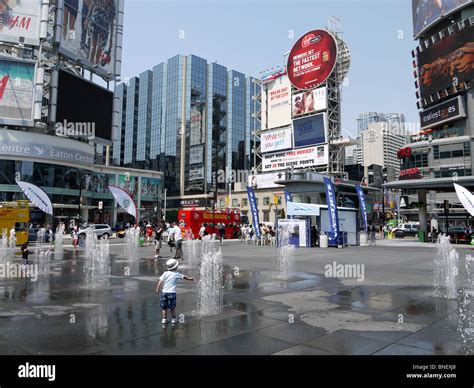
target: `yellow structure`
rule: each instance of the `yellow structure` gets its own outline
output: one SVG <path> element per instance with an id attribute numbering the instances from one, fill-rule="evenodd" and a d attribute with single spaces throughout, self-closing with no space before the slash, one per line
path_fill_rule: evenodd
<path id="1" fill-rule="evenodd" d="M 7 229 L 7 236 L 9 236 L 10 231 L 14 226 L 16 234 L 16 244 L 21 245 L 28 241 L 28 223 L 30 219 L 30 215 L 28 201 L 23 200 L 12 202 L 6 202 L 0 203 L 0 234 L 5 229 Z"/>

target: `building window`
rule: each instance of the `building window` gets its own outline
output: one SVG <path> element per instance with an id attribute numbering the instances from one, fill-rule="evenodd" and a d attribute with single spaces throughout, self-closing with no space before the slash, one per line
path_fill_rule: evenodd
<path id="1" fill-rule="evenodd" d="M 440 155 L 439 154 L 439 146 L 435 145 L 437 146 L 433 146 L 433 149 L 434 159 L 439 159 Z"/>
<path id="2" fill-rule="evenodd" d="M 222 199 L 220 199 L 219 202 L 219 207 L 222 208 L 225 206 L 224 200 Z"/>
<path id="3" fill-rule="evenodd" d="M 263 211 L 263 222 L 269 222 L 269 216 L 270 212 L 268 211 Z"/>
<path id="4" fill-rule="evenodd" d="M 238 199 L 232 199 L 232 207 L 238 207 Z"/>
<path id="5" fill-rule="evenodd" d="M 248 204 L 248 200 L 245 198 L 243 198 L 241 202 L 241 206 L 244 207 L 246 207 Z"/>
<path id="6" fill-rule="evenodd" d="M 270 197 L 264 197 L 263 200 L 263 205 L 266 206 L 270 204 Z"/>
<path id="7" fill-rule="evenodd" d="M 464 142 L 464 156 L 470 156 L 471 152 L 470 154 L 470 142 Z"/>

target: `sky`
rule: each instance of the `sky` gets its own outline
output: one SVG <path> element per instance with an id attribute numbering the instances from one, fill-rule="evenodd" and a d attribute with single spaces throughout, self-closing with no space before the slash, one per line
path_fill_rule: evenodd
<path id="1" fill-rule="evenodd" d="M 324 28 L 328 25 L 328 18 L 334 16 L 340 20 L 342 37 L 348 45 L 351 53 L 351 64 L 346 85 L 342 89 L 342 127 L 344 135 L 356 135 L 357 115 L 364 112 L 404 113 L 409 124 L 419 122 L 417 110 L 411 52 L 417 44 L 413 39 L 411 0 L 405 0 L 211 0 L 126 0 L 123 50 L 122 79 L 130 78 L 178 54 L 193 54 L 257 78 L 263 70 L 283 65 L 283 54 L 289 51 L 298 38 L 310 30 Z"/>

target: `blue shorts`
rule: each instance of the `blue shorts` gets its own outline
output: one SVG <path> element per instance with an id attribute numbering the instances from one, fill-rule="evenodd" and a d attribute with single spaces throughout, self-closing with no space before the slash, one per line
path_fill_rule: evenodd
<path id="1" fill-rule="evenodd" d="M 176 305 L 176 293 L 162 293 L 160 303 L 160 307 L 164 310 L 168 309 L 173 310 L 175 309 Z"/>

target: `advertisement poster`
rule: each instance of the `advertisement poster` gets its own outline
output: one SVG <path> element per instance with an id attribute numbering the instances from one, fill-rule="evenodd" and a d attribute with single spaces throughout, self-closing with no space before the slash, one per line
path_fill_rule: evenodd
<path id="1" fill-rule="evenodd" d="M 203 163 L 204 146 L 202 145 L 196 145 L 198 146 L 194 146 L 190 147 L 190 151 L 189 156 L 190 164 L 199 164 Z"/>
<path id="2" fill-rule="evenodd" d="M 6 124 L 21 124 L 22 122 L 25 124 L 33 119 L 34 86 L 35 70 L 35 65 L 32 63 L 15 61 L 0 59 L 0 122 Z"/>
<path id="3" fill-rule="evenodd" d="M 445 37 L 430 47 L 418 53 L 418 65 L 419 69 L 418 74 L 421 98 L 426 99 L 432 94 L 445 89 L 449 89 L 464 82 L 474 79 L 474 26 L 472 26 L 453 34 Z"/>
<path id="4" fill-rule="evenodd" d="M 198 168 L 191 168 L 189 174 L 189 181 L 195 181 L 204 180 L 204 167 L 200 167 Z"/>
<path id="5" fill-rule="evenodd" d="M 292 148 L 292 134 L 291 127 L 281 129 L 262 132 L 260 137 L 261 139 L 261 153 L 269 152 L 273 152 L 286 149 Z"/>
<path id="6" fill-rule="evenodd" d="M 300 93 L 294 94 L 292 98 L 292 113 L 293 117 L 305 114 L 312 113 L 320 111 L 327 110 L 327 89 L 328 88 L 324 87 L 319 88 Z"/>
<path id="7" fill-rule="evenodd" d="M 311 245 L 308 237 L 308 233 L 309 221 L 305 219 L 277 219 L 277 245 L 279 246 L 287 240 L 289 245 L 292 245 L 298 247 L 308 247 Z"/>
<path id="8" fill-rule="evenodd" d="M 80 59 L 83 63 L 94 71 L 110 79 L 120 75 L 121 52 L 123 23 L 123 0 L 63 0 L 63 8 L 62 29 L 59 41 L 61 53 L 74 59 Z"/>
<path id="9" fill-rule="evenodd" d="M 262 154 L 262 170 L 264 171 L 285 170 L 291 168 L 297 169 L 300 168 L 304 168 L 316 166 L 320 166 L 328 164 L 328 144 L 323 145 L 280 152 L 269 154 Z"/>
<path id="10" fill-rule="evenodd" d="M 102 174 L 94 173 L 87 182 L 86 191 L 99 194 L 109 194 L 108 186 L 115 183 L 115 176 L 108 174 Z"/>
<path id="11" fill-rule="evenodd" d="M 262 112 L 261 116 L 262 124 L 262 130 L 275 128 L 291 124 L 291 85 L 287 76 L 283 75 L 267 83 L 262 86 L 262 97 L 261 108 Z"/>
<path id="12" fill-rule="evenodd" d="M 326 129 L 326 114 L 324 113 L 293 120 L 294 136 L 294 147 L 302 147 L 319 144 L 327 142 Z"/>
<path id="13" fill-rule="evenodd" d="M 414 36 L 417 37 L 422 32 L 439 20 L 442 16 L 446 16 L 461 7 L 473 1 L 471 0 L 412 0 L 412 6 L 413 24 Z"/>
<path id="14" fill-rule="evenodd" d="M 142 200 L 146 197 L 151 197 L 150 199 L 154 200 L 156 201 L 160 192 L 161 188 L 160 184 L 162 184 L 160 180 L 155 178 L 141 177 L 141 192 Z"/>
<path id="15" fill-rule="evenodd" d="M 307 33 L 298 40 L 292 48 L 288 58 L 287 67 L 288 75 L 291 82 L 297 89 L 312 89 L 324 83 L 332 73 L 336 64 L 338 51 L 336 41 L 332 34 L 325 30 L 314 30 Z"/>
<path id="16" fill-rule="evenodd" d="M 134 198 L 136 198 L 136 197 L 138 193 L 138 177 L 127 175 L 119 175 L 119 179 L 118 184 L 119 188 L 120 188 L 124 190 Z"/>
<path id="17" fill-rule="evenodd" d="M 250 175 L 248 179 L 248 186 L 249 186 L 255 189 L 271 188 L 275 188 L 284 187 L 281 185 L 275 184 L 276 181 L 285 179 L 284 173 L 270 173 L 266 174 Z"/>
<path id="18" fill-rule="evenodd" d="M 39 45 L 39 31 L 42 0 L 4 0 L 0 2 L 0 41 L 5 41 L 15 43 L 20 42 L 33 45 Z"/>

